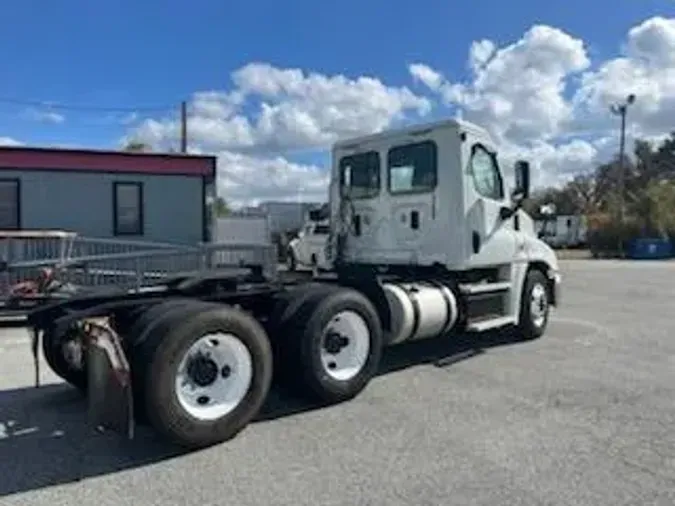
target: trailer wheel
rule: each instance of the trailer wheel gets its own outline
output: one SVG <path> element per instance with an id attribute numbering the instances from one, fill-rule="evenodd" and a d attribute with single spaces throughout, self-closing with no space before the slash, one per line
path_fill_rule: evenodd
<path id="1" fill-rule="evenodd" d="M 547 279 L 541 271 L 533 269 L 527 273 L 522 294 L 518 330 L 524 339 L 529 340 L 537 339 L 543 335 L 547 327 L 550 307 L 549 294 L 547 286 Z"/>
<path id="2" fill-rule="evenodd" d="M 82 391 L 86 391 L 87 387 L 87 374 L 86 365 L 84 362 L 84 350 L 81 344 L 76 342 L 79 338 L 77 328 L 71 327 L 59 333 L 52 327 L 45 330 L 42 336 L 42 349 L 46 362 L 55 374 L 73 386 Z"/>
<path id="3" fill-rule="evenodd" d="M 295 317 L 298 333 L 293 336 L 297 341 L 297 355 L 295 359 L 297 365 L 296 380 L 301 388 L 314 399 L 329 403 L 337 403 L 353 398 L 363 390 L 375 375 L 379 366 L 383 345 L 382 329 L 378 314 L 371 302 L 358 291 L 347 288 L 340 288 L 319 295 L 308 300 Z"/>
<path id="4" fill-rule="evenodd" d="M 272 376 L 272 355 L 267 334 L 254 318 L 238 310 L 223 305 L 205 304 L 177 321 L 169 315 L 164 317 L 173 321 L 162 336 L 150 335 L 148 343 L 155 343 L 147 368 L 146 380 L 144 385 L 147 414 L 153 426 L 178 444 L 191 448 L 204 447 L 231 439 L 249 423 L 261 408 L 269 390 Z M 166 327 L 160 324 L 152 334 Z"/>

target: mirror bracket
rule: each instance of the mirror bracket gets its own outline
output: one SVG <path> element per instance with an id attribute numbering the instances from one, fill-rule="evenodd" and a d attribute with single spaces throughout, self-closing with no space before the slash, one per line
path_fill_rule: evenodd
<path id="1" fill-rule="evenodd" d="M 507 220 L 513 216 L 517 210 L 517 208 L 511 207 L 501 207 L 500 210 L 499 215 L 500 213 L 500 219 L 504 221 Z"/>

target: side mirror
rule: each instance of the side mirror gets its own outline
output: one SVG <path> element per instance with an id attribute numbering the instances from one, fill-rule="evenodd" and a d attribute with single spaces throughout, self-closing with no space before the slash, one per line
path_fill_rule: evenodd
<path id="1" fill-rule="evenodd" d="M 523 201 L 529 197 L 530 189 L 530 167 L 529 162 L 522 160 L 518 160 L 515 164 L 515 187 L 511 196 L 515 204 L 520 205 Z"/>

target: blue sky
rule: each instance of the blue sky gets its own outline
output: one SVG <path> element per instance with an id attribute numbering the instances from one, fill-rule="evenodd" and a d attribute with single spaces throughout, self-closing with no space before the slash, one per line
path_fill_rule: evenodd
<path id="1" fill-rule="evenodd" d="M 134 126 L 144 125 L 146 136 L 176 148 L 174 119 L 182 100 L 191 99 L 196 91 L 221 92 L 191 118 L 190 139 L 219 155 L 219 189 L 237 202 L 289 197 L 308 181 L 316 182 L 304 191 L 318 198 L 325 194 L 328 140 L 386 127 L 400 118 L 419 117 L 419 100 L 429 101 L 432 118 L 452 114 L 458 107 L 506 141 L 511 153 L 540 161 L 540 185 L 556 184 L 580 171 L 589 170 L 616 152 L 615 122 L 606 106 L 632 92 L 639 95 L 630 117 L 644 135 L 657 136 L 671 128 L 675 105 L 675 87 L 670 76 L 675 69 L 675 0 L 572 0 L 545 2 L 532 0 L 451 2 L 447 0 L 390 1 L 372 0 L 330 2 L 249 0 L 237 3 L 219 0 L 9 1 L 4 3 L 0 47 L 4 70 L 0 84 L 0 142 L 7 137 L 30 145 L 58 145 L 115 148 Z M 472 42 L 490 39 L 492 49 L 512 48 L 494 53 L 477 81 L 467 65 Z M 86 108 L 143 110 L 128 124 L 129 113 L 25 106 L 32 100 Z M 304 71 L 301 96 L 288 91 L 295 78 L 282 70 L 290 68 Z M 247 68 L 244 88 L 233 86 L 234 71 Z M 234 104 L 232 91 L 245 89 L 244 105 Z M 409 65 L 420 64 L 428 71 L 426 82 Z M 581 93 L 574 95 L 583 72 L 588 74 Z M 264 89 L 271 82 L 285 90 L 278 94 Z M 234 121 L 228 111 L 213 120 L 213 111 L 227 111 L 236 108 Z M 378 80 L 374 86 L 357 79 L 368 75 Z M 629 45 L 627 63 L 616 60 Z M 553 27 L 532 32 L 533 24 Z M 306 79 L 310 71 L 326 78 Z M 148 119 L 161 120 L 148 131 Z M 266 118 L 261 103 L 271 106 Z M 457 83 L 470 85 L 457 92 Z"/>
<path id="2" fill-rule="evenodd" d="M 472 0 L 468 2 L 431 1 L 401 2 L 380 0 L 328 2 L 297 0 L 290 2 L 254 0 L 233 3 L 220 0 L 171 0 L 61 1 L 24 0 L 4 2 L 0 47 L 4 70 L 0 85 L 0 98 L 47 101 L 105 107 L 163 107 L 175 105 L 195 91 L 227 88 L 231 71 L 251 61 L 265 61 L 277 66 L 310 69 L 329 74 L 374 75 L 391 85 L 410 84 L 406 64 L 421 60 L 455 78 L 464 75 L 469 42 L 488 37 L 499 45 L 516 40 L 534 23 L 545 23 L 562 28 L 588 42 L 593 58 L 605 59 L 617 53 L 617 45 L 632 25 L 653 15 L 675 13 L 673 0 L 570 0 L 558 2 Z M 8 136 L 30 143 L 60 143 L 108 146 L 116 142 L 124 128 L 102 113 L 62 111 L 67 118 L 61 125 L 37 121 L 22 106 L 0 103 L 0 136 Z"/>

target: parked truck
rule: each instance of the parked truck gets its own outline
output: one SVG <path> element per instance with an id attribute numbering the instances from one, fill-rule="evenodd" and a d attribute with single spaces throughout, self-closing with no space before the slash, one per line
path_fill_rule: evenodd
<path id="1" fill-rule="evenodd" d="M 308 219 L 296 237 L 289 243 L 287 254 L 287 267 L 289 271 L 294 271 L 299 267 L 309 267 L 322 270 L 330 270 L 332 265 L 326 254 L 326 249 L 327 243 L 330 233 L 330 228 L 329 221 L 324 219 L 320 220 L 316 220 Z"/>
<path id="2" fill-rule="evenodd" d="M 463 121 L 450 120 L 341 141 L 333 145 L 329 207 L 330 233 L 326 248 L 334 273 L 302 282 L 263 276 L 259 269 L 238 273 L 211 271 L 180 275 L 148 288 L 71 297 L 32 311 L 27 320 L 34 331 L 34 356 L 41 345 L 44 356 L 55 373 L 87 394 L 93 423 L 125 431 L 132 438 L 136 420 L 145 420 L 175 443 L 188 447 L 203 447 L 228 440 L 244 429 L 262 407 L 274 376 L 298 392 L 327 403 L 343 402 L 358 395 L 376 374 L 384 346 L 437 337 L 452 340 L 457 334 L 512 327 L 526 340 L 540 337 L 547 327 L 550 308 L 558 304 L 561 278 L 554 250 L 537 238 L 532 220 L 520 207 L 529 194 L 530 166 L 525 160 L 515 163 L 515 179 L 509 192 L 498 162 L 496 147 L 486 130 Z"/>

